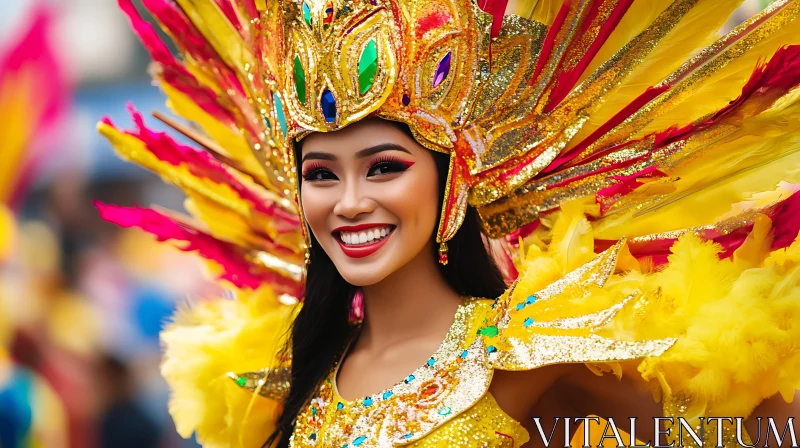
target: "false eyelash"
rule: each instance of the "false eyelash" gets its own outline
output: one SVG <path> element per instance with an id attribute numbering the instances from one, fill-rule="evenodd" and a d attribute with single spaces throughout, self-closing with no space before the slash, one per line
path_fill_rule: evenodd
<path id="1" fill-rule="evenodd" d="M 316 162 L 311 162 L 307 164 L 307 165 L 303 167 L 302 176 L 304 178 L 306 178 L 311 174 L 321 169 L 326 169 L 328 168 L 324 165 L 320 163 Z"/>
<path id="2" fill-rule="evenodd" d="M 381 163 L 397 163 L 403 165 L 406 169 L 410 167 L 415 164 L 415 162 L 402 159 L 387 155 L 383 155 L 374 160 L 370 161 L 368 168 L 370 169 Z"/>

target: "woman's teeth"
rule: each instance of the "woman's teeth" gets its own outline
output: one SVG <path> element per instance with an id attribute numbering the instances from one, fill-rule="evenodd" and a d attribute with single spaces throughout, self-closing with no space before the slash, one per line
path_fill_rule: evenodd
<path id="1" fill-rule="evenodd" d="M 340 232 L 340 238 L 345 244 L 352 245 L 357 245 L 371 243 L 386 237 L 392 232 L 392 228 L 388 226 L 384 227 L 376 227 L 368 230 L 355 232 L 350 232 L 344 231 Z"/>

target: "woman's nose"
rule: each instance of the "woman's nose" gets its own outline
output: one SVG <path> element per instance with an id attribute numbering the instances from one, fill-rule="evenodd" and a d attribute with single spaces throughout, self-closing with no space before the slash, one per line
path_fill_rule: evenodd
<path id="1" fill-rule="evenodd" d="M 365 192 L 358 183 L 350 183 L 346 185 L 342 195 L 335 206 L 333 212 L 338 215 L 352 220 L 362 213 L 369 213 L 375 210 L 375 201 L 369 197 L 365 195 Z"/>

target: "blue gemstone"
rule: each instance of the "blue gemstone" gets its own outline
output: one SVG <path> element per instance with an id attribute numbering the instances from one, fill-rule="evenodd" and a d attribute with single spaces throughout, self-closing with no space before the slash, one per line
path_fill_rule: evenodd
<path id="1" fill-rule="evenodd" d="M 353 443 L 355 446 L 359 446 L 366 440 L 366 436 L 360 436 L 355 439 L 354 439 Z"/>
<path id="2" fill-rule="evenodd" d="M 435 88 L 439 86 L 446 78 L 450 72 L 451 64 L 451 54 L 449 51 L 438 63 L 434 77 L 433 86 Z"/>
<path id="3" fill-rule="evenodd" d="M 337 410 L 340 410 L 344 408 L 344 404 L 342 402 L 338 402 L 337 405 Z"/>
<path id="4" fill-rule="evenodd" d="M 317 434 L 315 433 L 313 433 L 308 437 L 312 440 L 316 440 L 317 436 Z"/>
<path id="5" fill-rule="evenodd" d="M 435 362 L 435 361 L 434 357 L 432 357 L 427 361 L 427 365 L 429 366 L 433 366 Z"/>
<path id="6" fill-rule="evenodd" d="M 532 325 L 534 323 L 534 319 L 530 317 L 529 317 L 525 319 L 523 323 L 524 327 L 528 327 Z"/>
<path id="7" fill-rule="evenodd" d="M 363 402 L 364 406 L 371 406 L 373 403 L 373 401 L 371 397 L 367 397 Z"/>
<path id="8" fill-rule="evenodd" d="M 487 347 L 487 352 L 489 353 L 493 353 L 497 351 L 497 348 L 495 346 L 491 345 Z"/>
<path id="9" fill-rule="evenodd" d="M 411 100 L 408 94 L 403 94 L 402 98 L 402 102 L 404 106 L 408 106 L 409 105 Z"/>
<path id="10" fill-rule="evenodd" d="M 404 438 L 409 439 L 412 437 L 413 437 L 413 433 L 408 433 L 404 435 Z"/>
<path id="11" fill-rule="evenodd" d="M 273 98 L 275 109 L 276 115 L 282 132 L 285 137 L 287 130 L 287 124 L 281 101 L 277 93 L 273 93 Z"/>
<path id="12" fill-rule="evenodd" d="M 531 295 L 526 299 L 525 304 L 528 305 L 535 303 L 537 299 L 535 295 Z"/>
<path id="13" fill-rule="evenodd" d="M 384 391 L 382 398 L 385 400 L 392 396 L 393 394 L 393 392 L 391 391 L 386 391 L 385 393 Z"/>
<path id="14" fill-rule="evenodd" d="M 525 307 L 525 303 L 520 303 L 516 305 L 516 310 L 519 311 Z"/>
<path id="15" fill-rule="evenodd" d="M 403 381 L 407 384 L 414 380 L 415 378 L 414 374 L 410 375 Z"/>
<path id="16" fill-rule="evenodd" d="M 460 357 L 463 359 L 467 357 L 468 355 L 468 350 L 464 350 L 461 354 Z"/>
<path id="17" fill-rule="evenodd" d="M 333 95 L 330 90 L 326 88 L 321 97 L 321 108 L 324 116 L 327 122 L 331 123 L 336 121 L 337 111 L 337 106 L 336 101 Z"/>

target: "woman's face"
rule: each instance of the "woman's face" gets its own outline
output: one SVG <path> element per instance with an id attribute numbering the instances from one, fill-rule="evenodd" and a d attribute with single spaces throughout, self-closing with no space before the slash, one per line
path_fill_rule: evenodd
<path id="1" fill-rule="evenodd" d="M 438 186 L 436 165 L 432 154 L 391 122 L 368 118 L 336 132 L 311 134 L 303 140 L 301 158 L 301 199 L 303 210 L 311 231 L 345 280 L 356 286 L 369 286 L 382 280 L 417 257 L 435 258 L 431 247 L 438 216 Z"/>

